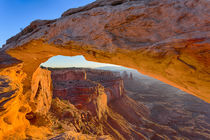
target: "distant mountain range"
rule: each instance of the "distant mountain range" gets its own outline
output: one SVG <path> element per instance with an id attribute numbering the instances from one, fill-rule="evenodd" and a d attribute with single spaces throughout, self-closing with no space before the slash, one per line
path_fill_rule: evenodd
<path id="1" fill-rule="evenodd" d="M 105 66 L 103 67 L 97 67 L 94 69 L 108 70 L 113 71 L 117 71 L 121 73 L 124 71 L 126 71 L 128 74 L 131 73 L 133 74 L 133 76 L 144 78 L 151 78 L 138 72 L 137 70 L 124 67 L 120 66 Z"/>

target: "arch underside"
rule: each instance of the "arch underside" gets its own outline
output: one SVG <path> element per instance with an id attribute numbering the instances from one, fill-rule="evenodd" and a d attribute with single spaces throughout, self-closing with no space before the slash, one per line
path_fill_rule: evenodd
<path id="1" fill-rule="evenodd" d="M 210 103 L 210 90 L 209 85 L 210 75 L 210 57 L 209 53 L 210 47 L 209 43 L 210 39 L 210 29 L 208 25 L 209 5 L 205 0 L 198 3 L 185 1 L 180 1 L 176 3 L 169 1 L 151 1 L 151 3 L 140 1 L 133 1 L 129 2 L 123 1 L 121 3 L 114 5 L 109 2 L 97 1 L 85 7 L 81 10 L 77 9 L 73 12 L 69 9 L 62 17 L 55 20 L 47 21 L 38 20 L 33 22 L 21 32 L 7 41 L 7 44 L 3 47 L 3 51 L 5 51 L 13 57 L 24 62 L 23 70 L 30 76 L 40 64 L 55 55 L 64 55 L 68 56 L 83 55 L 89 60 L 99 62 L 103 62 L 120 65 L 136 69 L 143 73 L 151 76 L 179 88 L 204 100 Z"/>

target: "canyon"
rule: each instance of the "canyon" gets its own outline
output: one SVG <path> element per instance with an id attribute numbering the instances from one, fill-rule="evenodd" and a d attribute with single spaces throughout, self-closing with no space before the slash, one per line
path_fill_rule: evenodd
<path id="1" fill-rule="evenodd" d="M 185 92 L 150 77 L 140 76 L 135 74 L 133 80 L 129 79 L 123 79 L 127 95 L 134 100 L 146 106 L 150 112 L 150 119 L 155 123 L 169 127 L 174 130 L 181 135 L 182 139 L 203 140 L 209 139 L 210 113 L 209 104 Z"/>
<path id="2" fill-rule="evenodd" d="M 46 61 L 53 56 L 59 55 L 70 56 L 82 55 L 88 60 L 119 65 L 136 69 L 143 74 L 148 75 L 193 95 L 209 103 L 210 99 L 210 28 L 209 24 L 210 2 L 206 0 L 128 0 L 98 0 L 86 6 L 68 10 L 63 13 L 61 17 L 53 20 L 38 20 L 34 21 L 15 36 L 8 39 L 5 45 L 0 50 L 0 133 L 1 139 L 47 138 L 55 134 L 60 134 L 56 139 L 61 139 L 65 136 L 70 138 L 74 135 L 79 139 L 83 138 L 90 139 L 110 139 L 106 134 L 117 139 L 162 139 L 166 138 L 174 139 L 180 136 L 175 130 L 161 124 L 157 124 L 158 120 L 152 120 L 148 117 L 149 109 L 123 94 L 122 83 L 120 79 L 113 79 L 114 83 L 110 86 L 109 79 L 101 78 L 105 83 L 99 81 L 95 79 L 94 73 L 89 72 L 89 79 L 88 74 L 72 77 L 72 73 L 61 76 L 54 77 L 55 79 L 66 81 L 61 83 L 53 83 L 51 76 L 52 71 L 40 68 L 40 64 Z M 90 112 L 95 117 L 88 128 L 84 127 L 84 132 L 81 126 L 85 126 L 86 122 L 81 119 L 71 122 L 67 119 L 62 122 L 64 116 L 59 116 L 66 113 L 67 115 L 75 114 L 73 118 L 88 118 Z M 84 95 L 71 98 L 67 96 L 62 97 L 70 102 L 63 101 L 52 96 L 60 97 L 59 87 L 62 92 L 70 93 L 70 89 L 79 95 L 79 90 L 84 87 Z M 73 84 L 78 84 L 78 89 L 66 82 L 68 75 L 73 78 Z M 57 91 L 53 94 L 53 86 L 57 86 Z M 69 88 L 69 89 L 62 89 L 62 83 Z M 97 125 L 97 132 L 90 132 Z M 87 110 L 84 115 L 80 109 Z M 63 126 L 68 123 L 73 127 Z M 205 132 L 206 137 L 201 137 L 204 139 L 209 137 Z M 75 83 L 79 79 L 83 82 Z M 131 124 L 138 124 L 138 127 Z M 65 132 L 62 130 L 69 130 Z"/>
<path id="3" fill-rule="evenodd" d="M 34 72 L 33 87 L 36 87 L 34 91 L 36 93 L 32 99 L 37 99 L 37 101 L 33 101 L 37 108 L 32 112 L 28 113 L 26 117 L 33 127 L 47 126 L 51 128 L 51 133 L 44 137 L 51 139 L 71 138 L 86 139 L 149 139 L 153 140 L 158 139 L 197 139 L 208 140 L 210 136 L 209 134 L 210 130 L 210 122 L 209 117 L 210 115 L 209 104 L 199 101 L 199 99 L 194 99 L 182 91 L 178 91 L 181 93 L 175 94 L 177 89 L 167 85 L 149 78 L 139 80 L 131 74 L 115 72 L 110 71 L 84 68 L 47 68 L 43 67 Z M 153 86 L 159 86 L 160 89 L 154 87 L 150 87 L 150 90 L 146 89 L 148 85 Z M 35 137 L 33 133 L 27 133 L 28 137 Z M 188 104 L 183 104 L 181 100 L 182 100 Z M 205 109 L 202 112 L 199 108 Z M 151 85 L 147 83 L 149 82 L 153 83 Z M 185 100 L 183 95 L 187 96 Z M 138 96 L 143 98 L 138 99 Z M 197 108 L 197 103 L 200 106 Z M 167 98 L 164 102 L 164 98 Z"/>
<path id="4" fill-rule="evenodd" d="M 37 69 L 33 76 L 32 81 L 33 93 L 31 99 L 31 103 L 37 108 L 33 108 L 32 111 L 26 114 L 26 118 L 30 123 L 33 128 L 29 128 L 26 132 L 27 138 L 39 138 L 56 139 L 56 137 L 68 137 L 68 133 L 78 134 L 79 140 L 81 136 L 87 139 L 93 135 L 93 139 L 148 139 L 136 129 L 135 123 L 148 118 L 149 111 L 142 105 L 135 103 L 135 101 L 125 95 L 123 81 L 119 73 L 115 72 L 92 69 L 72 68 L 42 68 Z M 38 135 L 31 132 L 38 127 L 47 127 L 51 133 L 47 133 L 44 135 Z M 120 109 L 116 109 L 116 107 L 123 108 L 123 110 L 129 110 L 130 115 L 122 113 L 117 113 Z M 152 137 L 155 132 L 151 132 L 147 137 Z M 121 115 L 126 115 L 130 120 L 129 121 Z M 71 135 L 72 139 L 78 136 Z M 65 132 L 65 134 L 60 134 L 61 132 Z M 86 133 L 86 136 L 81 135 Z M 116 103 L 117 100 L 120 103 Z"/>
<path id="5" fill-rule="evenodd" d="M 69 139 L 117 139 L 149 139 L 153 140 L 160 139 L 164 139 L 209 140 L 210 122 L 209 117 L 210 115 L 209 104 L 192 97 L 186 93 L 152 78 L 134 75 L 124 72 L 122 73 L 105 70 L 82 68 L 53 68 L 39 67 L 34 73 L 32 79 L 32 92 L 29 104 L 31 108 L 22 105 L 19 111 L 27 124 L 26 129 L 23 135 L 17 134 L 17 129 L 1 138 L 8 139 L 16 138 L 23 139 L 48 139 L 52 140 Z M 4 123 L 14 123 L 7 119 L 2 113 Z M 9 81 L 2 81 L 7 88 Z M 7 102 L 11 100 L 11 96 L 6 100 L 2 100 Z M 11 118 L 7 112 L 4 114 Z"/>

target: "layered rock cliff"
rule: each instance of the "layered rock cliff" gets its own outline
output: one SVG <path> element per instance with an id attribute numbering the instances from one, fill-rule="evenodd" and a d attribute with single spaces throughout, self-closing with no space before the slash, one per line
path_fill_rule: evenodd
<path id="1" fill-rule="evenodd" d="M 40 68 L 34 73 L 33 78 L 34 89 L 35 96 L 39 97 L 39 102 L 34 101 L 36 108 L 26 115 L 26 117 L 30 122 L 33 127 L 46 127 L 51 128 L 51 133 L 49 138 L 56 139 L 55 135 L 58 135 L 57 138 L 62 138 L 62 135 L 69 138 L 68 133 L 71 133 L 79 137 L 90 138 L 90 135 L 95 135 L 91 138 L 96 139 L 100 136 L 100 139 L 144 139 L 147 138 L 135 129 L 134 126 L 130 125 L 125 118 L 121 116 L 122 114 L 114 113 L 118 110 L 109 106 L 117 100 L 122 100 L 121 105 L 133 112 L 137 115 L 132 117 L 141 120 L 148 116 L 148 110 L 143 106 L 139 106 L 133 102 L 125 101 L 128 103 L 133 104 L 133 106 L 125 105 L 123 100 L 128 100 L 125 94 L 123 83 L 119 73 L 115 73 L 110 71 L 75 68 Z M 30 128 L 27 132 L 27 135 L 34 137 L 34 133 L 29 133 L 34 129 Z M 66 133 L 59 134 L 64 131 Z M 51 90 L 50 85 L 53 85 Z M 114 107 L 120 106 L 118 104 Z M 49 104 L 51 108 L 48 108 Z M 47 111 L 47 116 L 45 112 L 45 111 Z M 81 135 L 83 134 L 89 134 L 87 135 Z M 42 94 L 45 95 L 38 96 Z"/>
<path id="2" fill-rule="evenodd" d="M 6 134 L 2 132 L 2 138 L 7 139 L 11 138 L 20 139 L 26 138 L 45 139 L 50 139 L 54 140 L 66 138 L 73 139 L 144 139 L 149 139 L 153 140 L 158 139 L 179 139 L 184 138 L 186 139 L 195 137 L 205 139 L 209 136 L 205 133 L 199 133 L 204 129 L 202 128 L 194 134 L 188 127 L 185 131 L 183 130 L 174 128 L 171 124 L 167 124 L 170 120 L 170 118 L 161 117 L 161 120 L 167 120 L 167 122 L 157 122 L 154 118 L 155 114 L 157 115 L 158 108 L 151 110 L 144 105 L 133 100 L 126 95 L 126 90 L 121 82 L 123 82 L 118 73 L 100 70 L 88 69 L 80 69 L 70 68 L 62 69 L 38 68 L 34 74 L 32 79 L 32 92 L 29 104 L 26 103 L 27 99 L 14 96 L 15 100 L 19 101 L 19 104 L 25 102 L 25 104 L 21 106 L 17 115 L 22 117 L 21 121 L 18 120 L 20 124 L 24 123 L 25 124 L 18 127 L 17 119 L 10 117 L 10 121 L 18 128 Z M 127 79 L 126 87 L 131 87 L 131 89 L 135 90 L 135 80 Z M 0 117 L 6 118 L 11 115 L 9 112 L 5 112 Z M 4 89 L 6 92 L 8 81 L 1 80 L 5 85 Z M 4 108 L 9 111 L 16 111 L 7 106 L 3 105 Z M 200 124 L 202 126 L 206 127 L 205 131 L 208 131 L 208 124 Z M 107 98 L 113 92 L 113 98 Z M 13 101 L 7 100 L 6 105 L 7 104 Z M 180 122 L 176 124 L 178 126 L 183 123 Z M 147 97 L 151 96 L 147 93 L 145 93 Z M 185 118 L 177 118 L 181 121 Z M 173 118 L 178 115 L 174 112 L 172 113 L 176 115 Z M 187 117 L 184 113 L 182 117 Z M 6 119 L 3 120 L 8 123 Z M 153 95 L 148 99 L 151 99 Z M 163 109 L 160 113 L 164 111 Z M 199 125 L 199 123 L 194 124 Z"/>
<path id="3" fill-rule="evenodd" d="M 46 68 L 53 73 L 51 75 L 53 82 L 53 97 L 57 97 L 61 99 L 68 100 L 69 100 L 71 104 L 73 104 L 79 109 L 87 110 L 91 111 L 94 115 L 96 115 L 100 118 L 106 111 L 106 105 L 113 100 L 119 99 L 119 98 L 123 96 L 124 92 L 123 80 L 121 79 L 120 74 L 109 71 L 97 70 L 92 69 L 66 68 Z"/>
<path id="4" fill-rule="evenodd" d="M 49 69 L 52 73 L 52 77 L 54 85 L 53 96 L 56 97 L 64 96 L 64 99 L 68 99 L 72 101 L 70 102 L 76 104 L 76 102 L 79 104 L 84 101 L 85 103 L 85 100 L 89 100 L 88 98 L 89 94 L 93 94 L 91 93 L 97 92 L 96 95 L 99 92 L 105 92 L 107 96 L 107 99 L 108 103 L 112 100 L 120 98 L 124 93 L 124 90 L 123 81 L 119 73 L 108 71 L 92 69 L 87 69 L 65 68 L 61 69 L 57 68 L 58 69 L 49 68 Z M 80 98 L 73 97 L 71 97 L 79 94 Z"/>

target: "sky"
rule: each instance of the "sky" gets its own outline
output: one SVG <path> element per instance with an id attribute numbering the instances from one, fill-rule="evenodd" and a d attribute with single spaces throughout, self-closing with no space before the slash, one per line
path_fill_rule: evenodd
<path id="1" fill-rule="evenodd" d="M 109 64 L 104 63 L 100 63 L 89 61 L 88 61 L 81 55 L 71 57 L 59 55 L 57 56 L 51 57 L 49 60 L 44 63 L 40 64 L 43 66 L 48 67 L 86 67 L 93 68 L 109 66 L 115 66 L 119 67 L 120 66 Z"/>
<path id="2" fill-rule="evenodd" d="M 82 6 L 83 6 L 92 2 L 96 0 L 0 0 L 0 47 L 1 49 L 2 45 L 6 43 L 6 40 L 20 32 L 20 30 L 24 28 L 29 25 L 32 21 L 39 19 L 45 19 L 45 20 L 58 18 L 60 17 L 62 13 L 71 8 L 76 8 Z M 84 60 L 86 59 L 82 56 L 69 57 L 61 56 L 55 56 L 48 60 L 46 63 L 42 64 L 42 65 L 50 67 L 93 67 L 114 66 L 110 64 L 97 63 Z"/>
<path id="3" fill-rule="evenodd" d="M 20 29 L 25 27 L 30 24 L 33 20 L 40 19 L 54 19 L 60 17 L 63 12 L 71 8 L 76 8 L 82 6 L 83 6 L 94 1 L 95 0 L 0 0 L 0 46 L 1 48 L 4 43 L 5 45 L 6 40 L 20 32 Z"/>

